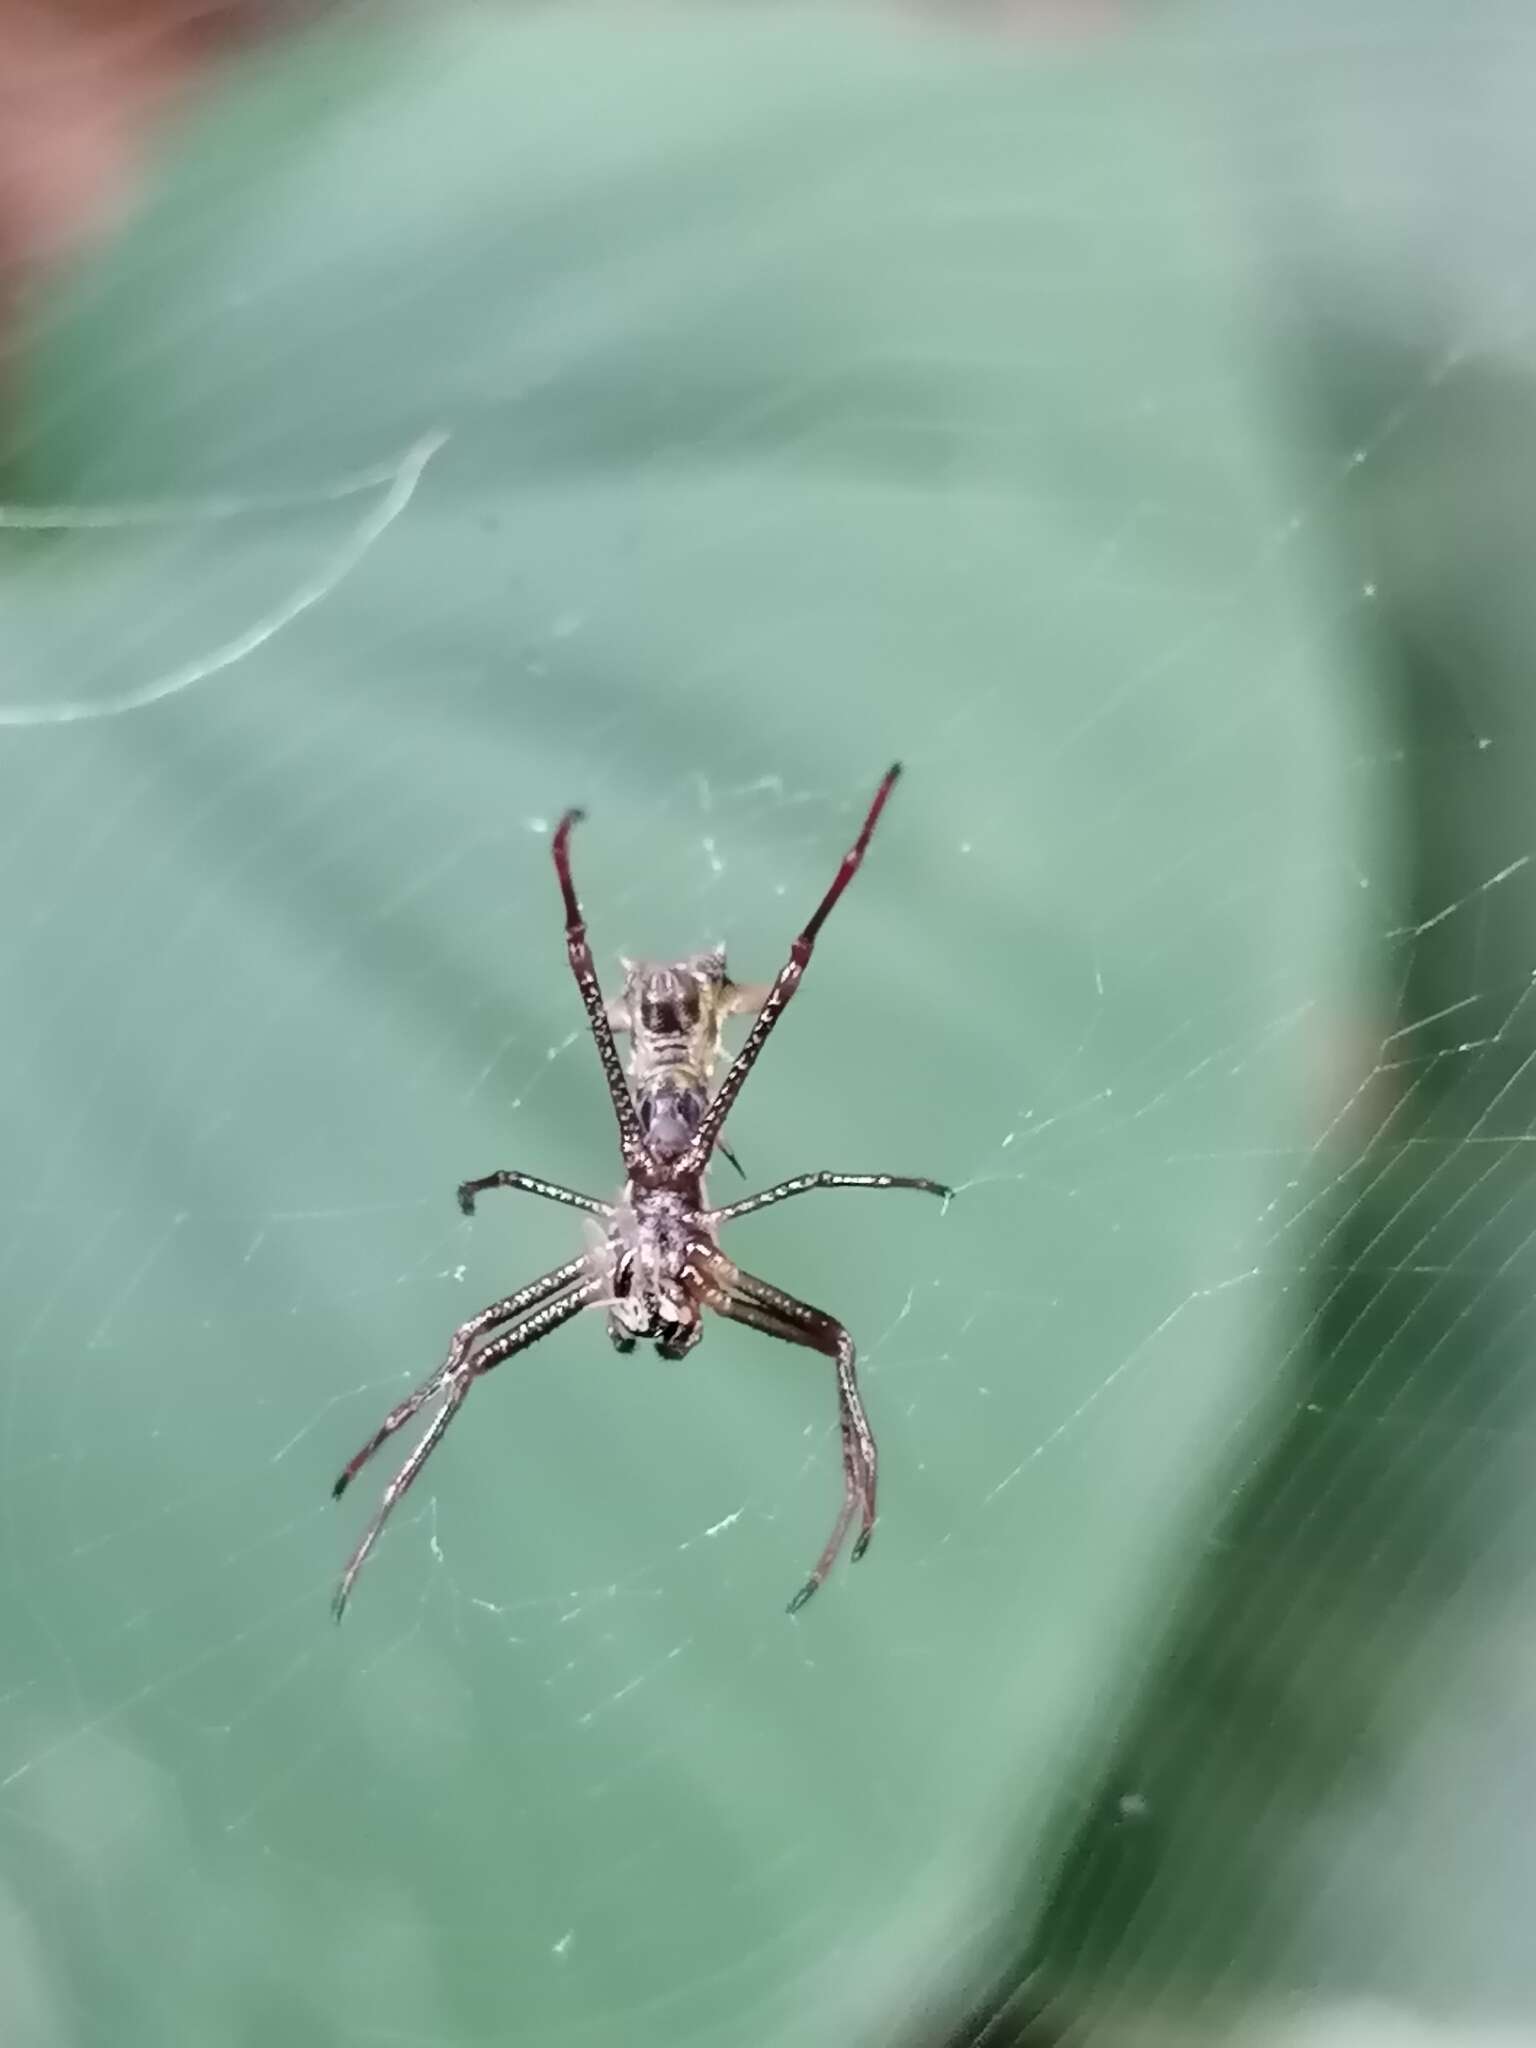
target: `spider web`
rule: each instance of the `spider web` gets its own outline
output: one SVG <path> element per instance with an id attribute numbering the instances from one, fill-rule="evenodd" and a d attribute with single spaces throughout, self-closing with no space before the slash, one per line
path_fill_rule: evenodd
<path id="1" fill-rule="evenodd" d="M 1192 2028 L 1298 1989 L 1432 2015 L 1530 2009 L 1520 1912 L 1530 1663 L 1517 1627 L 1535 1535 L 1523 1485 L 1531 863 L 1513 372 L 1526 336 L 1523 275 L 1404 316 L 1417 171 L 1372 150 L 1362 72 L 1390 54 L 1409 83 L 1442 76 L 1431 12 L 1412 28 L 1280 46 L 1334 92 L 1232 144 L 1189 132 L 1210 62 L 1169 38 L 1067 58 L 858 21 L 438 24 L 371 45 L 339 34 L 269 62 L 187 147 L 146 219 L 45 321 L 5 505 L 8 1244 L 1 1470 L 7 1657 L 0 1726 L 6 2039 L 46 2042 L 713 2043 L 882 2039 L 931 1986 L 1042 1930 L 1025 1967 L 1085 2006 L 1108 1983 Z M 838 1498 L 833 1395 L 818 1361 L 718 1324 L 684 1365 L 614 1357 L 589 1317 L 478 1388 L 331 1630 L 325 1598 L 388 1462 L 334 1510 L 333 1474 L 469 1311 L 571 1255 L 580 1223 L 509 1195 L 458 1217 L 455 1183 L 504 1164 L 611 1193 L 612 1123 L 563 956 L 547 832 L 566 802 L 586 805 L 576 865 L 601 970 L 723 938 L 743 979 L 770 975 L 896 754 L 909 772 L 729 1130 L 753 1186 L 816 1166 L 939 1174 L 961 1198 L 812 1196 L 738 1227 L 732 1255 L 848 1321 L 883 1455 L 882 1523 L 868 1561 L 784 1618 Z M 1253 284 L 1225 187 L 1243 161 L 1294 316 L 1278 361 L 1255 366 Z M 1376 208 L 1322 263 L 1308 120 Z M 1513 150 L 1517 43 L 1458 34 L 1460 119 L 1499 81 Z M 1330 311 L 1352 261 L 1388 250 L 1373 280 L 1401 353 Z M 1276 372 L 1317 401 L 1275 448 Z M 1500 521 L 1473 519 L 1489 474 L 1509 481 Z M 1273 49 L 1232 72 L 1264 104 Z"/>

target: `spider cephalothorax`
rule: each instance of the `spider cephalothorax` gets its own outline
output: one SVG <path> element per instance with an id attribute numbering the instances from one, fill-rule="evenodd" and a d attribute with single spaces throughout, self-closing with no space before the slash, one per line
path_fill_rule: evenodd
<path id="1" fill-rule="evenodd" d="M 653 1341 L 661 1357 L 674 1359 L 683 1356 L 703 1335 L 700 1308 L 684 1276 L 692 1258 L 716 1252 L 713 1233 L 682 1196 L 663 1189 L 639 1197 L 630 1189 L 614 1204 L 607 1230 L 607 1245 L 612 1264 L 613 1286 L 608 1316 L 609 1332 L 616 1349 L 628 1354 L 640 1339 Z"/>
<path id="2" fill-rule="evenodd" d="M 948 1198 L 949 1189 L 924 1178 L 813 1171 L 718 1209 L 707 1206 L 703 1178 L 729 1111 L 779 1017 L 796 991 L 823 923 L 858 869 L 899 771 L 898 764 L 884 776 L 853 846 L 771 987 L 746 987 L 730 982 L 721 948 L 667 965 L 627 962 L 623 994 L 610 1008 L 603 1000 L 570 870 L 569 841 L 580 811 L 566 812 L 554 834 L 553 853 L 565 910 L 567 948 L 618 1123 L 626 1184 L 610 1204 L 518 1171 L 502 1170 L 460 1185 L 459 1205 L 471 1214 L 478 1193 L 501 1186 L 539 1195 L 600 1218 L 603 1236 L 592 1248 L 461 1324 L 440 1368 L 394 1409 L 341 1473 L 333 1490 L 339 1496 L 370 1457 L 430 1400 L 442 1396 L 440 1410 L 394 1479 L 345 1569 L 334 1604 L 338 1618 L 390 1512 L 413 1482 L 476 1379 L 591 1306 L 605 1306 L 612 1342 L 625 1353 L 646 1339 L 666 1358 L 680 1358 L 700 1340 L 704 1308 L 832 1359 L 837 1381 L 844 1487 L 841 1509 L 816 1566 L 790 1604 L 792 1612 L 814 1593 L 842 1547 L 855 1515 L 861 1520 L 852 1558 L 864 1554 L 876 1517 L 876 1448 L 857 1387 L 852 1339 L 834 1318 L 738 1268 L 718 1247 L 721 1225 L 817 1187 L 913 1188 Z M 728 1017 L 756 1011 L 755 1022 L 717 1091 L 709 1092 Z M 631 1037 L 628 1081 L 613 1037 L 616 1027 Z"/>

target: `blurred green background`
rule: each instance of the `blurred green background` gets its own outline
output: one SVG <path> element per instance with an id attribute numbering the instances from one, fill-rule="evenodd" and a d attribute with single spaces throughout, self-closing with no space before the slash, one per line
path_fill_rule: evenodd
<path id="1" fill-rule="evenodd" d="M 4 1153 L 0 2017 L 7 2043 L 779 2044 L 1526 2037 L 1532 2023 L 1529 1293 L 1531 1012 L 1528 123 L 1535 39 L 1517 14 L 1429 7 L 1159 14 L 1050 38 L 1032 21 L 733 9 L 369 12 L 247 54 L 165 143 L 134 216 L 30 309 L 0 471 L 0 785 L 5 823 Z M 725 1324 L 683 1365 L 615 1356 L 589 1317 L 480 1387 L 332 1629 L 327 1595 L 389 1467 L 332 1508 L 334 1471 L 470 1311 L 573 1252 L 580 1224 L 509 1196 L 458 1217 L 456 1182 L 510 1164 L 607 1194 L 617 1169 L 610 1115 L 564 962 L 548 827 L 579 801 L 578 875 L 602 969 L 723 939 L 742 978 L 771 974 L 896 754 L 910 771 L 729 1134 L 754 1185 L 814 1166 L 937 1174 L 961 1189 L 953 1206 L 827 1194 L 740 1225 L 731 1251 L 849 1322 L 883 1454 L 881 1527 L 866 1562 L 785 1618 L 838 1498 L 834 1396 L 822 1364 Z"/>

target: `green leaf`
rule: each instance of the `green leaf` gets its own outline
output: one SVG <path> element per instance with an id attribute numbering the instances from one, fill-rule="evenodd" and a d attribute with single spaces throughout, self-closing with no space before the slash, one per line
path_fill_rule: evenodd
<path id="1" fill-rule="evenodd" d="M 1167 1649 L 1089 1804 L 1060 1817 L 1061 1855 L 1041 1914 L 1038 1830 L 1018 1830 L 1016 1907 L 1001 1914 L 1012 1950 L 987 2048 L 1010 2048 L 1030 2006 L 1064 2014 L 1101 2048 L 1150 2041 L 1497 2047 L 1531 2039 L 1536 2003 L 1530 1750 L 1536 1527 L 1530 1448 L 1536 1417 L 1536 1191 L 1533 991 L 1536 596 L 1527 560 L 1536 507 L 1532 242 L 1523 199 L 1536 172 L 1526 90 L 1536 44 L 1528 11 L 1360 0 L 1342 17 L 1330 0 L 1251 9 L 1237 35 L 1219 38 L 1208 78 L 1253 180 L 1248 205 L 1276 319 L 1274 364 L 1307 401 L 1293 456 L 1340 536 L 1319 585 L 1333 614 L 1369 638 L 1390 742 L 1360 758 L 1357 775 L 1397 819 L 1410 886 L 1375 906 L 1389 964 L 1377 1022 L 1359 1033 L 1355 1101 L 1313 1166 L 1315 1240 L 1295 1231 L 1307 1318 L 1285 1377 L 1295 1403 L 1223 1518 Z"/>
<path id="2" fill-rule="evenodd" d="M 332 34 L 255 65 L 176 148 L 151 204 L 38 325 L 0 555 L 10 996 L 0 1026 L 10 1169 L 6 1799 L 27 1840 L 38 2009 L 59 2038 L 818 2044 L 881 2023 L 977 1932 L 974 1880 L 1020 1807 L 1040 1815 L 1095 1762 L 1274 1385 L 1289 1331 L 1281 1225 L 1334 1096 L 1319 1074 L 1363 976 L 1352 888 L 1373 831 L 1347 779 L 1363 731 L 1307 592 L 1247 328 L 1237 237 L 1155 49 L 1066 59 L 867 19 L 567 12 Z M 610 1115 L 564 962 L 547 827 L 579 801 L 578 876 L 601 965 L 727 939 L 738 976 L 766 978 L 826 884 L 887 761 L 909 773 L 729 1131 L 754 1185 L 814 1166 L 933 1174 L 959 1185 L 958 1201 L 824 1194 L 739 1226 L 732 1254 L 848 1321 L 882 1450 L 882 1524 L 867 1560 L 785 1618 L 839 1497 L 832 1384 L 822 1362 L 721 1324 L 685 1365 L 614 1356 L 593 1316 L 480 1386 L 331 1630 L 327 1594 L 385 1471 L 330 1508 L 334 1471 L 473 1310 L 573 1252 L 572 1219 L 507 1195 L 460 1219 L 454 1184 L 508 1164 L 607 1194 L 618 1174 Z"/>

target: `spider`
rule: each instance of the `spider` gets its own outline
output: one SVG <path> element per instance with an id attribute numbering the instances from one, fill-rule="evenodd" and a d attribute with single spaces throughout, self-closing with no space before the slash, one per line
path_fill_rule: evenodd
<path id="1" fill-rule="evenodd" d="M 669 965 L 627 962 L 621 1000 L 605 1005 L 570 870 L 570 838 L 582 811 L 565 812 L 551 846 L 565 912 L 567 951 L 616 1116 L 625 1176 L 623 1193 L 611 1204 L 520 1171 L 500 1170 L 461 1184 L 457 1200 L 467 1215 L 485 1190 L 509 1188 L 561 1203 L 600 1219 L 602 1242 L 481 1311 L 459 1327 L 438 1370 L 394 1407 L 337 1478 L 332 1492 L 338 1498 L 377 1451 L 435 1397 L 442 1405 L 394 1478 L 347 1564 L 332 1604 L 338 1620 L 389 1516 L 414 1482 L 479 1377 L 530 1347 L 590 1306 L 606 1307 L 610 1339 L 622 1354 L 649 1340 L 663 1359 L 683 1358 L 703 1335 L 703 1309 L 824 1355 L 835 1364 L 844 1492 L 830 1538 L 787 1610 L 794 1614 L 811 1597 L 837 1559 L 856 1514 L 860 1524 L 851 1559 L 864 1555 L 876 1520 L 877 1447 L 857 1387 L 853 1339 L 836 1319 L 736 1266 L 718 1247 L 720 1227 L 792 1197 L 823 1188 L 917 1189 L 949 1200 L 952 1190 L 931 1179 L 883 1174 L 805 1173 L 716 1209 L 706 1203 L 703 1177 L 730 1110 L 806 970 L 820 929 L 858 870 L 899 773 L 899 762 L 883 776 L 855 841 L 773 983 L 765 989 L 732 983 L 721 948 Z M 755 1022 L 717 1090 L 709 1091 L 728 1016 L 755 1012 Z M 616 1027 L 632 1041 L 628 1081 L 614 1039 Z"/>

